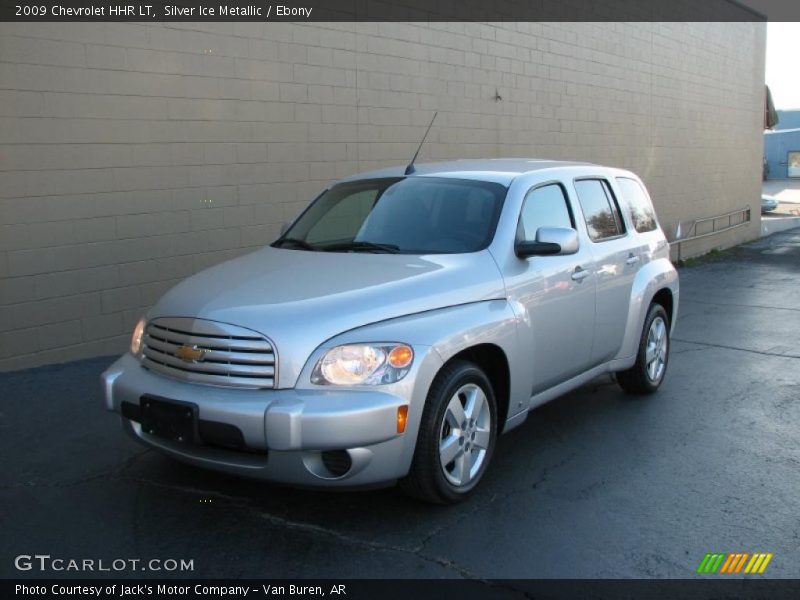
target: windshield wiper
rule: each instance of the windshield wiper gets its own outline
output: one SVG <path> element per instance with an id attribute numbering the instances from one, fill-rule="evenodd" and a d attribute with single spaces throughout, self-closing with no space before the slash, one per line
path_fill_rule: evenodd
<path id="1" fill-rule="evenodd" d="M 285 244 L 291 244 L 298 247 L 308 250 L 315 251 L 319 249 L 304 240 L 298 238 L 286 237 L 280 239 L 273 243 L 273 247 L 281 247 Z"/>
<path id="2" fill-rule="evenodd" d="M 362 251 L 380 253 L 388 253 L 395 254 L 400 251 L 400 247 L 396 245 L 365 241 L 354 241 L 339 243 L 325 246 L 320 249 L 327 251 L 338 251 L 342 250 L 357 251 Z"/>

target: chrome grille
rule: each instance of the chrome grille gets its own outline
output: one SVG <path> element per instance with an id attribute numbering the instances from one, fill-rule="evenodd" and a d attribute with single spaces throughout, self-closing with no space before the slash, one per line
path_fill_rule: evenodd
<path id="1" fill-rule="evenodd" d="M 142 363 L 144 367 L 172 377 L 196 383 L 249 388 L 273 388 L 275 380 L 275 352 L 272 343 L 255 331 L 224 323 L 198 319 L 171 317 L 155 319 L 147 324 L 143 338 Z"/>

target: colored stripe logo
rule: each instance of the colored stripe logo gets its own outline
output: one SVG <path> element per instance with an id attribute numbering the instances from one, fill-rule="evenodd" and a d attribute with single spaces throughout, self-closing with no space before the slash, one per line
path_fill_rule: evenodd
<path id="1" fill-rule="evenodd" d="M 706 553 L 696 570 L 697 574 L 763 574 L 774 555 L 771 553 L 754 553 L 741 552 L 737 553 Z"/>

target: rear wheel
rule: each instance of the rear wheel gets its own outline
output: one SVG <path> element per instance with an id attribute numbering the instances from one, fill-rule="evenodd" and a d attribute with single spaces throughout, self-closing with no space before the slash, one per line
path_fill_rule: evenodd
<path id="1" fill-rule="evenodd" d="M 495 445 L 497 433 L 497 412 L 495 396 L 487 376 L 477 365 L 466 361 L 454 361 L 443 368 L 431 386 L 423 413 L 410 474 L 400 482 L 401 488 L 408 494 L 429 502 L 446 504 L 460 502 L 476 487 L 488 467 Z"/>
<path id="2" fill-rule="evenodd" d="M 621 387 L 627 392 L 635 394 L 649 394 L 655 392 L 661 384 L 664 378 L 668 364 L 670 343 L 669 336 L 669 319 L 663 306 L 654 303 L 649 308 L 641 336 L 636 362 L 632 368 L 617 373 L 617 380 Z"/>

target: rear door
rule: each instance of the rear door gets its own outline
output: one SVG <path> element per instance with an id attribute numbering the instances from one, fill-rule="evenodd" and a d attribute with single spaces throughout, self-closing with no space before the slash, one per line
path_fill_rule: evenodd
<path id="1" fill-rule="evenodd" d="M 592 270 L 595 276 L 596 290 L 595 324 L 590 362 L 594 366 L 612 359 L 618 352 L 622 344 L 627 322 L 633 281 L 638 268 L 640 259 L 633 243 L 633 236 L 627 229 L 616 196 L 608 179 L 604 177 L 591 177 L 574 180 L 574 184 L 591 243 L 591 251 L 593 258 Z"/>
<path id="2" fill-rule="evenodd" d="M 666 241 L 663 234 L 659 229 L 652 203 L 642 183 L 632 177 L 618 176 L 615 180 L 621 207 L 624 213 L 626 221 L 635 232 L 632 246 L 638 258 L 637 268 L 641 268 L 651 260 L 656 252 L 666 246 Z"/>

